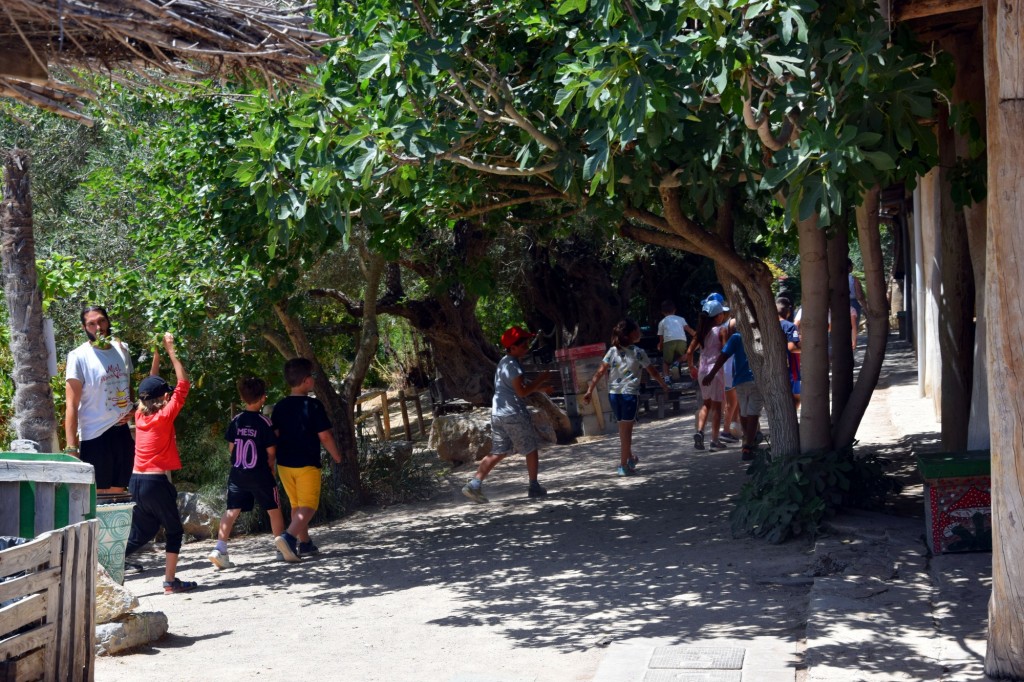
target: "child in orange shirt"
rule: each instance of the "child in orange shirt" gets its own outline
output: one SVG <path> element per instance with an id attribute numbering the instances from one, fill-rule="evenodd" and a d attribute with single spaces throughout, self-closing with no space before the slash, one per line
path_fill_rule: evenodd
<path id="1" fill-rule="evenodd" d="M 163 586 L 166 594 L 185 592 L 197 588 L 197 583 L 179 580 L 175 574 L 178 557 L 184 533 L 177 506 L 177 491 L 171 480 L 171 472 L 181 468 L 173 422 L 184 405 L 190 386 L 188 376 L 175 352 L 173 335 L 167 332 L 162 341 L 175 371 L 177 385 L 171 386 L 159 376 L 159 352 L 155 351 L 150 376 L 141 382 L 137 393 L 140 400 L 135 420 L 136 426 L 135 460 L 129 487 L 135 505 L 126 555 L 133 553 L 153 539 L 161 526 L 165 529 L 166 543 L 166 556 Z"/>

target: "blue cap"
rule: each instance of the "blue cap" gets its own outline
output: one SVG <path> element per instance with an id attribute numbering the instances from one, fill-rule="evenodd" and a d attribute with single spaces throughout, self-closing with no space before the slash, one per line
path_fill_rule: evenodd
<path id="1" fill-rule="evenodd" d="M 729 308 L 722 305 L 722 303 L 716 300 L 710 299 L 704 303 L 702 310 L 708 317 L 715 317 L 725 312 L 729 312 Z"/>
<path id="2" fill-rule="evenodd" d="M 724 296 L 720 293 L 716 292 L 712 292 L 704 299 L 703 303 L 710 301 L 716 301 L 720 303 L 724 306 L 726 302 Z"/>

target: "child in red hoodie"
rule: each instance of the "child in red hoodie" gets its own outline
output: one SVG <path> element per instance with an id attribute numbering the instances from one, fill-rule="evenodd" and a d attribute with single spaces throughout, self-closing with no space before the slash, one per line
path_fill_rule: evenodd
<path id="1" fill-rule="evenodd" d="M 159 352 L 155 351 L 150 375 L 139 384 L 138 395 L 140 400 L 135 419 L 136 427 L 135 458 L 129 489 L 135 504 L 126 555 L 133 553 L 153 539 L 161 526 L 165 529 L 166 543 L 166 557 L 163 587 L 167 594 L 189 591 L 197 587 L 197 583 L 179 580 L 175 574 L 178 557 L 184 533 L 177 506 L 177 492 L 171 480 L 171 472 L 181 468 L 173 422 L 184 405 L 190 386 L 188 376 L 175 351 L 173 334 L 165 333 L 163 343 L 174 368 L 177 384 L 171 387 L 159 375 Z"/>

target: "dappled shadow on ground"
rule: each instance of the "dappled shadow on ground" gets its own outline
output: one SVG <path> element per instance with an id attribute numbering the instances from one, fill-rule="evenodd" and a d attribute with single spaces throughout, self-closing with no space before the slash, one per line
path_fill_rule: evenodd
<path id="1" fill-rule="evenodd" d="M 269 563 L 257 567 L 262 596 L 245 594 L 244 587 L 255 579 L 253 570 L 226 571 L 216 576 L 216 588 L 224 591 L 222 600 L 270 598 L 276 591 L 300 589 L 308 606 L 341 605 L 426 585 L 442 587 L 453 595 L 449 611 L 428 622 L 450 629 L 497 623 L 520 646 L 580 650 L 628 637 L 775 636 L 797 639 L 802 633 L 807 581 L 791 579 L 807 567 L 809 544 L 796 542 L 776 548 L 751 539 L 732 539 L 727 518 L 745 474 L 736 447 L 721 453 L 696 453 L 682 429 L 686 419 L 669 419 L 638 426 L 635 442 L 642 459 L 639 476 L 617 478 L 618 438 L 612 437 L 586 444 L 557 448 L 544 455 L 542 479 L 551 492 L 542 502 L 526 499 L 525 473 L 521 458 L 501 463 L 486 483 L 491 504 L 473 506 L 457 492 L 471 471 L 453 475 L 451 498 L 349 519 L 333 529 L 313 531 L 324 553 L 299 565 Z"/>

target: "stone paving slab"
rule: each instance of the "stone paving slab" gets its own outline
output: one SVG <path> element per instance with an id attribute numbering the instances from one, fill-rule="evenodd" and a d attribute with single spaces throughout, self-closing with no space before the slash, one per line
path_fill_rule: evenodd
<path id="1" fill-rule="evenodd" d="M 750 639 L 713 638 L 692 639 L 681 643 L 655 639 L 637 639 L 612 643 L 602 661 L 592 682 L 794 682 L 798 660 L 798 646 L 796 642 L 770 637 L 758 637 Z"/>

